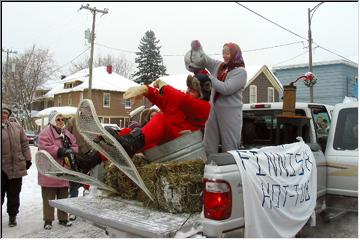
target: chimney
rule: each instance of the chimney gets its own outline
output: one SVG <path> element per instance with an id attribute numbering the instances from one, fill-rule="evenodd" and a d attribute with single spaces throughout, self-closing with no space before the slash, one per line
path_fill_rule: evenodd
<path id="1" fill-rule="evenodd" d="M 112 74 L 112 65 L 110 64 L 108 65 L 107 65 L 106 69 L 109 74 Z"/>

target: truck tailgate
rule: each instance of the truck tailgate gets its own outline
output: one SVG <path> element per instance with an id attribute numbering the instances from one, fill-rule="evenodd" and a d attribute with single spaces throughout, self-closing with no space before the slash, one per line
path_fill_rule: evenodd
<path id="1" fill-rule="evenodd" d="M 173 214 L 145 208 L 141 207 L 139 203 L 127 201 L 117 197 L 110 197 L 88 196 L 86 197 L 68 198 L 49 201 L 50 205 L 61 210 L 75 215 L 104 227 L 109 227 L 121 231 L 145 237 L 157 238 L 162 237 L 174 237 L 177 233 L 181 233 L 181 237 L 186 237 L 187 234 L 194 234 L 194 227 L 199 229 L 200 223 L 200 213 L 190 214 Z"/>

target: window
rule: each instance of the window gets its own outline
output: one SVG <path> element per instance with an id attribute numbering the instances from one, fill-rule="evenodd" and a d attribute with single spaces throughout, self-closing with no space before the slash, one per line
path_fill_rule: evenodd
<path id="1" fill-rule="evenodd" d="M 278 145 L 276 137 L 278 124 L 277 117 L 283 111 L 276 109 L 270 110 L 247 110 L 243 111 L 243 117 L 242 138 L 241 136 L 242 145 L 246 147 L 253 146 L 261 146 Z M 298 116 L 307 116 L 303 109 L 296 109 L 294 113 Z M 284 134 L 284 128 L 283 124 L 279 124 L 279 133 L 280 141 Z M 306 139 L 303 140 L 306 141 Z"/>
<path id="2" fill-rule="evenodd" d="M 58 106 L 61 106 L 61 95 L 59 95 L 58 98 Z"/>
<path id="3" fill-rule="evenodd" d="M 324 153 L 325 151 L 331 121 L 330 117 L 325 106 L 319 106 L 313 105 L 315 106 L 311 106 L 312 120 L 315 127 L 315 131 L 317 139 L 317 141 L 321 147 Z"/>
<path id="4" fill-rule="evenodd" d="M 339 111 L 336 127 L 333 145 L 333 148 L 337 150 L 354 150 L 358 148 L 358 113 L 357 108 L 346 108 L 348 109 L 343 109 Z"/>
<path id="5" fill-rule="evenodd" d="M 131 99 L 126 99 L 125 102 L 125 109 L 131 109 Z"/>
<path id="6" fill-rule="evenodd" d="M 68 106 L 72 106 L 72 94 L 69 94 L 68 97 Z"/>
<path id="7" fill-rule="evenodd" d="M 272 87 L 268 87 L 267 90 L 267 102 L 274 102 L 274 88 Z"/>
<path id="8" fill-rule="evenodd" d="M 107 124 L 110 123 L 110 118 L 104 117 L 103 119 L 103 123 Z"/>
<path id="9" fill-rule="evenodd" d="M 110 108 L 110 93 L 103 93 L 103 107 L 106 108 Z"/>
<path id="10" fill-rule="evenodd" d="M 250 85 L 249 94 L 249 103 L 256 103 L 257 101 L 257 86 L 253 85 Z"/>
<path id="11" fill-rule="evenodd" d="M 75 87 L 72 85 L 75 83 L 64 83 L 64 89 L 67 89 Z"/>

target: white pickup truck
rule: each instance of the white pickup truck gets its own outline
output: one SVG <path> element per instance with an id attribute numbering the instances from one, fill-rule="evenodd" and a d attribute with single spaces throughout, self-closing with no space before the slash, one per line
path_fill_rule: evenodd
<path id="1" fill-rule="evenodd" d="M 201 213 L 193 214 L 175 214 L 160 212 L 144 208 L 136 201 L 127 201 L 114 197 L 90 196 L 57 200 L 51 201 L 50 205 L 83 218 L 106 230 L 109 235 L 115 237 L 192 237 L 196 236 L 217 237 L 240 237 L 245 224 L 243 196 L 240 172 L 232 155 L 228 153 L 220 153 L 209 156 L 204 171 L 204 194 L 208 191 L 218 191 L 219 197 L 225 197 L 229 199 L 231 204 L 223 205 L 219 208 L 212 203 L 205 201 L 203 205 L 203 209 L 214 207 L 212 214 L 204 214 L 204 209 Z M 293 134 L 285 130 L 277 120 L 277 116 L 282 113 L 282 103 L 261 103 L 259 104 L 245 104 L 243 109 L 244 119 L 242 148 L 262 147 L 294 142 L 297 135 L 301 135 L 305 141 L 310 147 L 315 157 L 317 165 L 317 194 L 318 198 L 317 211 L 323 210 L 326 206 L 325 197 L 329 189 L 335 189 L 327 184 L 328 175 L 327 163 L 324 154 L 325 149 L 330 147 L 326 146 L 328 131 L 321 128 L 317 121 L 321 118 L 325 123 L 330 124 L 333 107 L 321 104 L 296 103 L 296 115 L 311 118 L 301 129 L 301 131 Z M 355 190 L 353 184 L 357 179 L 357 172 L 356 179 L 352 178 L 350 182 L 342 180 L 345 184 L 336 188 L 347 188 L 346 184 L 352 185 L 353 195 L 357 195 L 357 184 Z M 333 191 L 332 193 L 341 193 L 341 191 Z M 334 184 L 331 180 L 328 183 Z"/>
<path id="2" fill-rule="evenodd" d="M 342 103 L 335 105 L 332 116 L 332 123 L 329 132 L 325 155 L 327 162 L 327 193 L 347 196 L 358 197 L 358 162 L 359 158 L 358 147 L 358 101 L 352 102 Z"/>

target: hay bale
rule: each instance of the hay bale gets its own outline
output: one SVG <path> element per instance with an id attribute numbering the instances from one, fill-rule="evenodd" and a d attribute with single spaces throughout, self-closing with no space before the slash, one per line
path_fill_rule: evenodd
<path id="1" fill-rule="evenodd" d="M 121 197 L 128 199 L 137 200 L 143 203 L 144 207 L 156 209 L 174 213 L 190 213 L 202 211 L 202 196 L 204 163 L 201 159 L 197 160 L 179 161 L 160 163 L 146 163 L 146 161 L 137 157 L 134 162 L 146 186 L 155 198 L 152 202 L 144 192 L 139 189 L 129 178 L 114 166 L 107 168 L 105 177 L 106 183 L 119 191 Z"/>
<path id="2" fill-rule="evenodd" d="M 158 177 L 156 183 L 156 196 L 160 209 L 175 213 L 181 213 L 185 212 L 187 213 L 198 212 L 202 210 L 202 202 L 203 176 L 204 162 L 201 160 L 193 160 L 176 163 L 172 162 L 161 165 L 158 170 Z"/>
<path id="3" fill-rule="evenodd" d="M 135 183 L 113 164 L 109 164 L 109 165 L 105 167 L 105 176 L 104 174 L 105 184 L 106 184 L 112 187 L 118 191 L 119 195 L 120 196 L 125 199 L 135 199 L 135 197 L 139 189 Z"/>
<path id="4" fill-rule="evenodd" d="M 113 164 L 109 164 L 109 165 L 105 167 L 105 174 L 104 178 L 105 180 L 105 184 L 106 184 L 112 187 L 118 191 L 120 196 L 125 199 L 134 200 L 135 200 L 137 195 L 140 190 L 140 188 L 128 177 L 120 170 Z M 138 168 L 146 164 L 147 164 L 147 160 L 145 158 L 143 154 L 135 154 L 132 159 L 133 162 L 136 168 Z"/>

